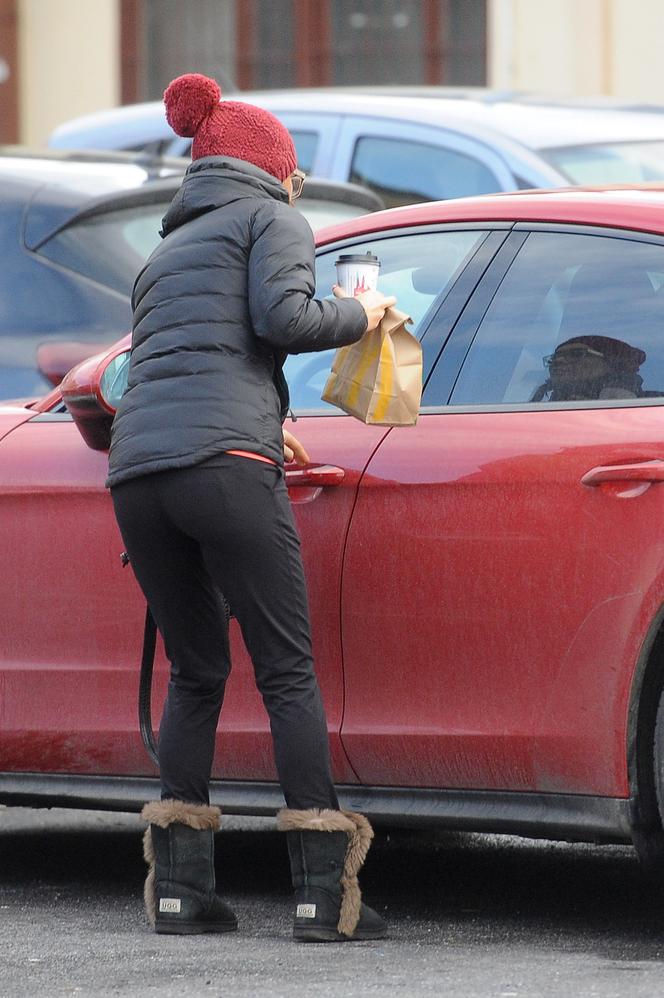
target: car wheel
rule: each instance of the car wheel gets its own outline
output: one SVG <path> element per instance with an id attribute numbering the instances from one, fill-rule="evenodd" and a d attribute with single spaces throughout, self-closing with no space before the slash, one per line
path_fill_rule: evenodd
<path id="1" fill-rule="evenodd" d="M 647 773 L 639 773 L 639 809 L 642 824 L 633 829 L 633 839 L 640 865 L 664 882 L 664 687 L 660 692 L 653 731 L 651 760 L 652 766 L 652 784 Z M 643 787 L 642 780 L 647 784 Z"/>
<path id="2" fill-rule="evenodd" d="M 654 735 L 653 754 L 653 765 L 655 789 L 660 818 L 664 825 L 664 689 L 660 696 L 657 712 Z"/>

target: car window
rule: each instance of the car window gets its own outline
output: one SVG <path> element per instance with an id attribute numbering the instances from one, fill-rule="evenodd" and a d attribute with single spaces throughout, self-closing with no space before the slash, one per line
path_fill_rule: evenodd
<path id="1" fill-rule="evenodd" d="M 290 133 L 295 145 L 298 167 L 306 173 L 311 173 L 312 171 L 318 144 L 318 136 L 315 132 L 295 130 L 291 128 Z"/>
<path id="2" fill-rule="evenodd" d="M 384 201 L 387 207 L 391 207 L 430 200 L 439 200 L 493 192 L 501 189 L 501 182 L 486 165 L 472 156 L 447 148 L 423 143 L 383 137 L 367 137 L 359 138 L 354 148 L 350 180 L 374 190 Z"/>
<path id="3" fill-rule="evenodd" d="M 630 400 L 664 396 L 664 246 L 630 239 L 566 233 L 536 232 L 528 236 L 484 316 L 461 369 L 450 402 L 458 405 L 536 403 L 541 404 L 570 401 Z"/>
<path id="4" fill-rule="evenodd" d="M 340 252 L 364 253 L 371 252 L 378 256 L 381 264 L 378 286 L 381 291 L 397 297 L 397 307 L 409 314 L 414 323 L 408 327 L 416 336 L 424 326 L 424 319 L 432 303 L 448 290 L 485 236 L 485 232 L 474 230 L 435 232 L 395 235 L 391 237 L 367 239 L 350 246 L 344 245 L 343 250 L 334 249 L 321 253 L 317 259 L 317 297 L 328 297 L 336 280 L 335 262 Z M 288 356 L 284 369 L 290 390 L 292 410 L 317 410 L 330 412 L 336 410 L 320 398 L 330 370 L 335 350 Z"/>
<path id="5" fill-rule="evenodd" d="M 146 259 L 158 243 L 161 223 L 169 202 L 146 206 L 127 208 L 102 214 L 73 223 L 57 233 L 39 248 L 38 252 L 61 265 L 94 280 L 127 296 L 131 293 L 136 276 Z"/>
<path id="6" fill-rule="evenodd" d="M 664 179 L 664 141 L 643 141 L 639 142 L 620 142 L 583 145 L 541 150 L 541 154 L 574 184 L 639 183 Z"/>

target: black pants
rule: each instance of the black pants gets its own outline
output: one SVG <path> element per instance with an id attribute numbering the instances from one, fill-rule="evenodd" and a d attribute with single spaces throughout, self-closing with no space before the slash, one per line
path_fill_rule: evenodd
<path id="1" fill-rule="evenodd" d="M 223 592 L 239 622 L 271 724 L 277 770 L 287 805 L 294 808 L 339 807 L 331 776 L 326 722 L 312 660 L 309 617 L 299 541 L 281 468 L 240 456 L 222 454 L 194 467 L 150 474 L 113 487 L 112 492 L 116 515 L 135 575 L 146 597 L 163 638 L 172 672 L 159 732 L 159 752 L 162 798 L 207 803 L 216 729 L 230 667 L 219 590 Z"/>

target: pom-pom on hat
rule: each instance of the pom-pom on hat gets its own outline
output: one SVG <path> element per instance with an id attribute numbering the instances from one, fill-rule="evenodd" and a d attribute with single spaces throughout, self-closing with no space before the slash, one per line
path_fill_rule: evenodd
<path id="1" fill-rule="evenodd" d="M 229 156 L 252 163 L 283 182 L 297 168 L 297 157 L 292 139 L 288 131 L 274 115 L 256 106 L 236 101 L 221 100 L 221 91 L 216 81 L 200 74 L 187 74 L 177 78 L 170 83 L 164 94 L 167 121 L 177 134 L 193 138 L 192 149 L 192 160 L 208 156 Z"/>

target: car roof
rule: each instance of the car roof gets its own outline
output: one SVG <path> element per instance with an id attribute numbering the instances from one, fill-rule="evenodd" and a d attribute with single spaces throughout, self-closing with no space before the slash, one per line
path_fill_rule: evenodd
<path id="1" fill-rule="evenodd" d="M 415 98 L 444 99 L 462 100 L 490 104 L 506 102 L 565 108 L 586 108 L 604 110 L 637 111 L 652 113 L 664 113 L 664 104 L 616 97 L 611 95 L 562 95 L 510 89 L 478 86 L 459 86 L 416 84 L 405 85 L 358 85 L 335 87 L 315 87 L 316 92 L 342 93 L 359 93 L 378 96 L 395 96 Z"/>
<path id="2" fill-rule="evenodd" d="M 488 133 L 503 134 L 532 150 L 611 141 L 664 140 L 664 114 L 588 107 L 497 100 L 483 101 L 464 98 L 438 98 L 319 90 L 315 91 L 275 91 L 253 95 L 268 109 L 278 109 L 283 112 L 311 110 L 314 103 L 317 113 L 362 114 L 444 127 L 458 126 L 483 138 Z M 234 99 L 250 99 L 250 95 L 237 94 Z"/>
<path id="3" fill-rule="evenodd" d="M 572 188 L 515 192 L 405 206 L 375 213 L 320 230 L 316 241 L 319 246 L 340 239 L 369 234 L 392 228 L 441 223 L 486 223 L 551 222 L 620 228 L 664 235 L 664 182 L 636 186 L 629 185 L 595 188 Z"/>
<path id="4" fill-rule="evenodd" d="M 276 113 L 294 112 L 323 114 L 360 115 L 459 129 L 478 138 L 504 136 L 531 150 L 563 147 L 591 143 L 664 140 L 664 113 L 656 106 L 647 110 L 629 110 L 622 107 L 606 106 L 599 100 L 588 103 L 528 95 L 516 98 L 498 92 L 490 98 L 470 95 L 468 89 L 454 96 L 433 96 L 430 88 L 390 88 L 382 93 L 376 88 L 322 88 L 239 92 L 232 95 L 234 101 L 252 102 Z M 53 146 L 64 140 L 68 145 L 80 134 L 86 134 L 86 145 L 90 145 L 95 130 L 101 136 L 115 129 L 122 130 L 129 146 L 133 140 L 153 141 L 168 132 L 162 102 L 156 101 L 112 109 L 73 120 L 58 127 L 50 138 Z"/>

